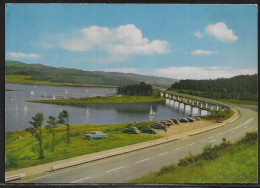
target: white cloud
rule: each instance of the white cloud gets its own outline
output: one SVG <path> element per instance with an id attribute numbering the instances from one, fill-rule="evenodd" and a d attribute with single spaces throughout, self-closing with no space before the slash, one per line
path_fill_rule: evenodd
<path id="1" fill-rule="evenodd" d="M 216 24 L 215 25 L 211 24 L 206 27 L 205 29 L 208 34 L 215 37 L 219 40 L 224 41 L 233 41 L 231 42 L 238 40 L 238 37 L 234 35 L 232 30 L 227 27 L 225 23 L 221 22 L 220 22 Z"/>
<path id="2" fill-rule="evenodd" d="M 229 67 L 168 67 L 166 68 L 162 68 L 156 69 L 153 71 L 153 75 L 179 79 L 210 79 L 225 78 L 229 78 L 234 76 L 244 74 L 242 75 L 249 74 L 253 74 L 257 73 L 257 69 L 248 69 L 250 68 L 242 69 L 236 69 Z"/>
<path id="3" fill-rule="evenodd" d="M 136 68 L 113 68 L 109 69 L 105 69 L 104 71 L 109 72 L 115 72 L 130 73 L 134 73 L 138 74 L 138 72 Z"/>
<path id="4" fill-rule="evenodd" d="M 209 51 L 201 50 L 197 49 L 199 50 L 196 50 L 192 52 L 191 51 L 191 55 L 211 55 L 219 53 L 215 51 L 216 52 Z"/>
<path id="5" fill-rule="evenodd" d="M 194 35 L 199 38 L 202 38 L 203 35 L 199 32 L 195 32 Z"/>
<path id="6" fill-rule="evenodd" d="M 160 40 L 156 40 L 150 41 L 142 36 L 142 32 L 136 26 L 132 24 L 128 24 L 126 25 L 122 25 L 116 28 L 110 28 L 95 26 L 90 27 L 81 29 L 76 37 L 68 38 L 63 39 L 59 44 L 59 47 L 67 50 L 84 52 L 94 48 L 104 50 L 108 52 L 113 56 L 117 55 L 122 57 L 132 55 L 144 55 L 161 54 L 169 52 L 168 45 L 167 41 Z"/>
<path id="7" fill-rule="evenodd" d="M 35 54 L 33 53 L 29 54 L 14 52 L 10 52 L 8 53 L 7 54 L 7 55 L 13 58 L 38 58 L 41 56 L 39 54 Z"/>

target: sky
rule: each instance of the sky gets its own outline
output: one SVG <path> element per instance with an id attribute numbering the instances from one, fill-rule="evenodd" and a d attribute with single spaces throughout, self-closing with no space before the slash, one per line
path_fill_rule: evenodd
<path id="1" fill-rule="evenodd" d="M 258 58 L 257 53 L 257 7 L 253 5 L 202 5 L 180 4 L 83 4 L 6 4 L 6 13 L 5 59 L 19 61 L 31 64 L 38 63 L 50 66 L 72 68 L 90 71 L 99 71 L 133 73 L 180 79 L 205 79 L 228 78 L 238 75 L 253 74 L 257 73 Z"/>

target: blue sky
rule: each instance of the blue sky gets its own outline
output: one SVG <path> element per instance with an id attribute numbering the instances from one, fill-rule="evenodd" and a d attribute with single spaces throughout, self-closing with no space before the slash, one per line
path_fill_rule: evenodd
<path id="1" fill-rule="evenodd" d="M 257 73 L 257 7 L 253 5 L 181 5 L 167 4 L 163 5 L 131 4 L 89 4 L 85 5 L 81 4 L 6 4 L 6 47 L 5 52 L 6 60 L 15 60 L 28 63 L 38 63 L 51 66 L 74 68 L 91 71 L 126 72 L 182 79 L 213 79 L 222 77 L 226 78 L 241 74 L 252 74 Z"/>

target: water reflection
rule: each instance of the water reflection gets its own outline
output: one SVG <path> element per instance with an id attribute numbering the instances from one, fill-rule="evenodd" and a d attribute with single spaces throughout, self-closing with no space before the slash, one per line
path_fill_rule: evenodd
<path id="1" fill-rule="evenodd" d="M 15 90 L 17 91 L 7 91 L 5 98 L 6 104 L 5 123 L 6 131 L 11 131 L 19 129 L 24 129 L 32 126 L 27 122 L 39 112 L 43 113 L 45 118 L 44 126 L 49 116 L 53 116 L 57 117 L 62 110 L 68 110 L 70 115 L 69 123 L 73 125 L 80 124 L 105 124 L 126 123 L 130 123 L 146 121 L 154 121 L 172 118 L 179 118 L 190 115 L 188 106 L 184 114 L 183 106 L 180 106 L 176 103 L 170 102 L 169 104 L 164 102 L 140 103 L 115 103 L 91 104 L 81 103 L 70 105 L 40 104 L 42 103 L 30 103 L 25 101 L 31 100 L 52 99 L 54 95 L 56 98 L 61 97 L 75 97 L 100 96 L 108 95 L 116 93 L 115 88 L 79 87 L 38 85 L 22 84 L 6 83 L 6 88 Z M 153 116 L 149 116 L 151 106 L 155 113 Z M 197 115 L 199 113 L 193 108 L 193 115 Z"/>

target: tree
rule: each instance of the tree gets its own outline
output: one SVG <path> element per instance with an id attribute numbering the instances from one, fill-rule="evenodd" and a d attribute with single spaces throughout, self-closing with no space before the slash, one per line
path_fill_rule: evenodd
<path id="1" fill-rule="evenodd" d="M 43 113 L 38 113 L 33 117 L 32 118 L 33 121 L 31 121 L 27 122 L 33 125 L 33 131 L 31 132 L 34 137 L 38 140 L 40 148 L 39 151 L 39 159 L 43 159 L 44 157 L 43 145 L 42 138 L 42 125 L 44 121 L 44 118 Z"/>
<path id="2" fill-rule="evenodd" d="M 67 110 L 63 110 L 62 113 L 61 111 L 58 117 L 59 120 L 58 121 L 59 124 L 62 124 L 67 126 L 67 143 L 70 143 L 70 136 L 69 127 L 70 129 L 69 125 L 70 126 L 68 122 L 69 114 Z"/>
<path id="3" fill-rule="evenodd" d="M 58 122 L 56 118 L 52 116 L 49 116 L 49 121 L 47 121 L 47 126 L 44 128 L 48 129 L 46 130 L 52 134 L 52 152 L 54 151 L 55 145 L 55 132 L 56 132 L 55 130 L 57 127 Z"/>

